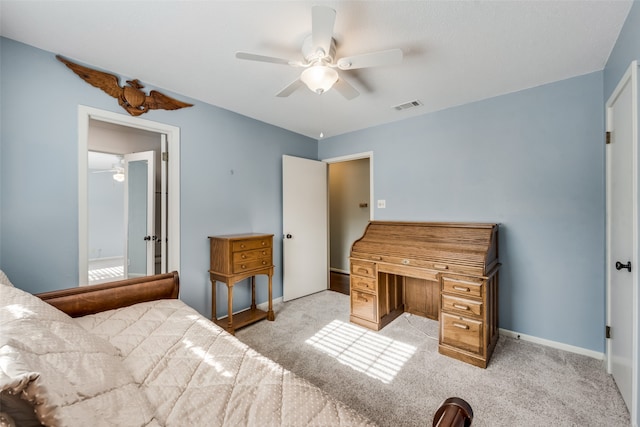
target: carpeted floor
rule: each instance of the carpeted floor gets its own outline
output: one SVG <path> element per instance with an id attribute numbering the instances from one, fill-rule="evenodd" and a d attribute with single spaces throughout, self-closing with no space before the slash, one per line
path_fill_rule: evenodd
<path id="1" fill-rule="evenodd" d="M 349 296 L 330 291 L 325 291 L 275 306 L 276 318 L 275 322 L 263 321 L 237 331 L 236 336 L 259 352 L 320 387 L 382 426 L 430 426 L 434 412 L 443 400 L 452 396 L 461 397 L 471 404 L 474 412 L 473 426 L 630 426 L 629 413 L 610 375 L 606 373 L 602 361 L 540 345 L 505 337 L 500 338 L 487 369 L 481 369 L 439 354 L 437 349 L 438 322 L 416 316 L 401 316 L 377 333 L 349 323 Z"/>

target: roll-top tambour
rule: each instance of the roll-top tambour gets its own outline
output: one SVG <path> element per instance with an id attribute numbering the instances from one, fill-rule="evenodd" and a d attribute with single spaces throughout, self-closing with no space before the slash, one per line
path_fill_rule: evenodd
<path id="1" fill-rule="evenodd" d="M 497 224 L 469 223 L 388 222 L 382 221 L 371 221 L 367 227 L 363 236 L 352 245 L 351 257 L 361 259 L 394 263 L 400 263 L 438 270 L 459 272 L 480 275 L 486 274 L 497 262 Z"/>

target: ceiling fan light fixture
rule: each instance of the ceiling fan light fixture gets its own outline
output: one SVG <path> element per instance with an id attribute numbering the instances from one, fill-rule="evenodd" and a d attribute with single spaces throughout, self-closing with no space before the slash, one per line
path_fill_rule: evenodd
<path id="1" fill-rule="evenodd" d="M 125 180 L 125 176 L 123 172 L 119 171 L 113 175 L 113 179 L 118 182 L 122 182 Z"/>
<path id="2" fill-rule="evenodd" d="M 323 65 L 314 65 L 304 70 L 299 78 L 303 81 L 310 90 L 316 93 L 321 94 L 329 90 L 338 80 L 338 74 L 336 70 L 330 67 Z"/>

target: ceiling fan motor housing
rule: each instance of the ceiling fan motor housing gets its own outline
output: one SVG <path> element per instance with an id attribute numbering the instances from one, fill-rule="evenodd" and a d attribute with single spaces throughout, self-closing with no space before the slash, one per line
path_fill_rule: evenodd
<path id="1" fill-rule="evenodd" d="M 336 52 L 336 42 L 332 37 L 329 52 L 325 52 L 322 48 L 317 46 L 313 46 L 312 41 L 312 37 L 310 34 L 304 41 L 302 47 L 302 52 L 304 57 L 308 63 L 313 65 L 315 63 L 320 62 L 324 65 L 332 64 L 334 60 Z"/>

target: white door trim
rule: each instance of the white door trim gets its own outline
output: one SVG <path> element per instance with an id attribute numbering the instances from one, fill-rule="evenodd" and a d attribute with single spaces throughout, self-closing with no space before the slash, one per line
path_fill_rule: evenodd
<path id="1" fill-rule="evenodd" d="M 632 355 L 632 407 L 630 408 L 632 425 L 638 425 L 638 335 L 640 328 L 638 321 L 638 312 L 640 305 L 638 289 L 640 264 L 638 256 L 638 243 L 639 239 L 638 232 L 638 202 L 639 198 L 638 191 L 638 123 L 639 119 L 638 100 L 638 61 L 633 61 L 609 98 L 606 104 L 606 132 L 612 131 L 612 107 L 616 100 L 627 84 L 631 84 L 633 96 L 632 111 L 632 198 L 632 204 L 633 208 L 632 219 L 633 228 L 632 233 L 633 246 L 631 259 L 632 265 L 633 307 L 632 326 L 633 332 Z M 610 214 L 612 206 L 609 193 L 607 193 L 606 200 L 606 294 L 607 301 L 606 310 L 607 325 L 611 323 L 611 270 L 615 260 L 610 259 L 611 245 L 611 228 Z M 611 341 L 607 339 L 607 370 L 609 374 L 612 370 Z M 606 161 L 606 182 L 610 182 L 611 167 L 608 155 Z"/>
<path id="2" fill-rule="evenodd" d="M 374 166 L 373 151 L 368 151 L 370 152 L 365 152 L 330 158 L 320 160 L 328 164 L 369 158 L 369 176 L 370 184 L 369 182 L 370 200 L 369 205 L 371 208 L 369 209 L 370 215 L 370 221 L 374 220 L 374 179 Z"/>
<path id="3" fill-rule="evenodd" d="M 167 150 L 170 161 L 168 163 L 168 216 L 169 220 L 167 234 L 169 245 L 167 265 L 168 271 L 180 271 L 180 131 L 178 127 L 162 123 L 116 113 L 82 105 L 78 106 L 78 208 L 79 270 L 78 274 L 80 286 L 88 283 L 87 269 L 88 263 L 88 217 L 87 156 L 89 121 L 91 119 L 118 125 L 131 127 L 167 135 Z"/>

